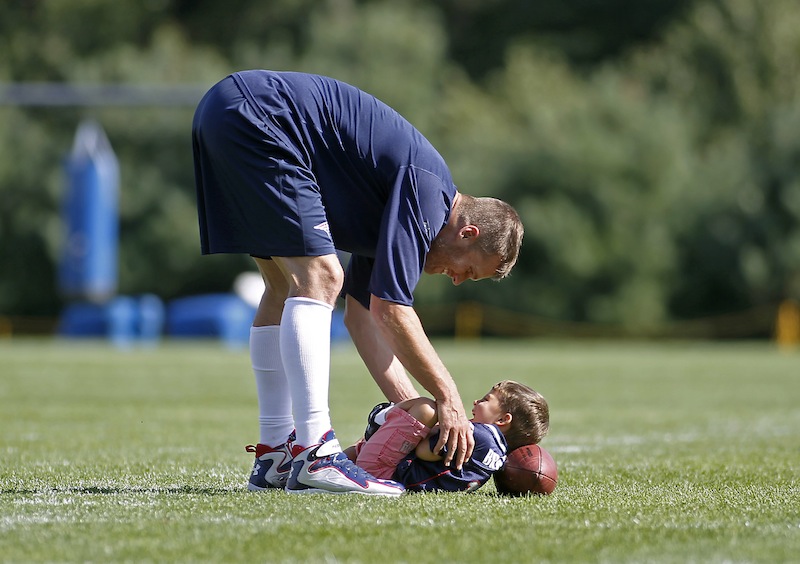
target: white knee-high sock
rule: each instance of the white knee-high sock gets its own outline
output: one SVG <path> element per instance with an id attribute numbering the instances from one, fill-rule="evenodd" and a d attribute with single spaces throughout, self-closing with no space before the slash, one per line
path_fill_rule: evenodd
<path id="1" fill-rule="evenodd" d="M 328 399 L 330 370 L 330 328 L 333 307 L 323 302 L 309 298 L 295 297 L 286 300 L 280 326 L 280 348 L 291 396 L 298 444 L 307 447 L 318 443 L 320 439 L 331 427 Z"/>
<path id="2" fill-rule="evenodd" d="M 260 443 L 275 447 L 285 443 L 294 427 L 291 398 L 288 382 L 281 359 L 279 338 L 280 334 L 280 326 L 265 326 L 261 327 L 251 327 L 250 336 L 250 356 L 256 383 L 259 411 Z"/>

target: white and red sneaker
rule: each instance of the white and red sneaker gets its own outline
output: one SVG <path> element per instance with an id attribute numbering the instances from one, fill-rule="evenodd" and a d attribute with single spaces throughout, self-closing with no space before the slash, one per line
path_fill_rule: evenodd
<path id="1" fill-rule="evenodd" d="M 265 444 L 249 445 L 245 446 L 247 452 L 255 453 L 255 460 L 252 472 L 247 486 L 249 491 L 262 491 L 275 488 L 284 488 L 287 482 L 291 468 L 292 457 L 291 448 L 295 436 L 293 432 L 286 443 L 278 447 L 271 447 Z"/>
<path id="2" fill-rule="evenodd" d="M 389 480 L 377 479 L 348 459 L 342 450 L 332 429 L 324 435 L 319 443 L 308 447 L 294 445 L 292 467 L 285 489 L 289 493 L 329 493 L 336 494 L 353 493 L 386 496 L 399 496 L 406 490 L 402 484 Z"/>

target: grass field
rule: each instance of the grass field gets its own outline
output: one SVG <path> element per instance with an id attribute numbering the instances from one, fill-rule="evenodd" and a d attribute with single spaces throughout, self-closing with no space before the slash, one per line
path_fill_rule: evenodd
<path id="1" fill-rule="evenodd" d="M 215 343 L 167 344 L 152 350 L 117 351 L 102 344 L 11 339 L 0 342 L 0 555 L 3 562 L 53 561 L 380 562 L 800 562 L 800 352 L 782 353 L 769 344 L 691 344 L 503 342 L 437 343 L 467 402 L 482 395 L 496 381 L 507 378 L 528 382 L 547 397 L 551 406 L 551 433 L 543 443 L 559 464 L 560 484 L 552 496 L 514 499 L 497 497 L 491 482 L 474 494 L 407 495 L 399 499 L 366 499 L 360 496 L 288 496 L 282 492 L 251 494 L 243 487 L 252 461 L 243 446 L 256 440 L 256 404 L 246 351 L 228 351 Z M 365 414 L 381 397 L 351 347 L 343 346 L 333 353 L 331 403 L 337 434 L 345 444 L 363 432 Z"/>

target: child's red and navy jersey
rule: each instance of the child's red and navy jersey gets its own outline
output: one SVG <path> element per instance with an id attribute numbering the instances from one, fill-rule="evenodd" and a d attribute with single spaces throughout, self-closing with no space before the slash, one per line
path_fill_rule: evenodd
<path id="1" fill-rule="evenodd" d="M 403 484 L 408 491 L 474 491 L 487 482 L 494 472 L 502 468 L 505 463 L 507 454 L 507 443 L 504 436 L 496 426 L 482 423 L 473 423 L 475 445 L 472 455 L 461 470 L 445 466 L 443 461 L 427 461 L 417 458 L 413 452 L 398 464 L 393 479 Z M 438 433 L 428 437 L 431 449 L 435 447 L 438 437 Z"/>

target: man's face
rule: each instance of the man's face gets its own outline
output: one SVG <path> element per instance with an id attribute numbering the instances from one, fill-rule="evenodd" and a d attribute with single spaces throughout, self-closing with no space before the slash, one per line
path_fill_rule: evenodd
<path id="1" fill-rule="evenodd" d="M 451 278 L 454 285 L 458 285 L 467 280 L 477 280 L 493 277 L 500 265 L 501 259 L 497 256 L 486 256 L 475 243 L 475 238 L 462 237 L 446 238 L 438 237 L 434 240 L 425 262 L 424 270 L 425 274 L 443 274 Z"/>

